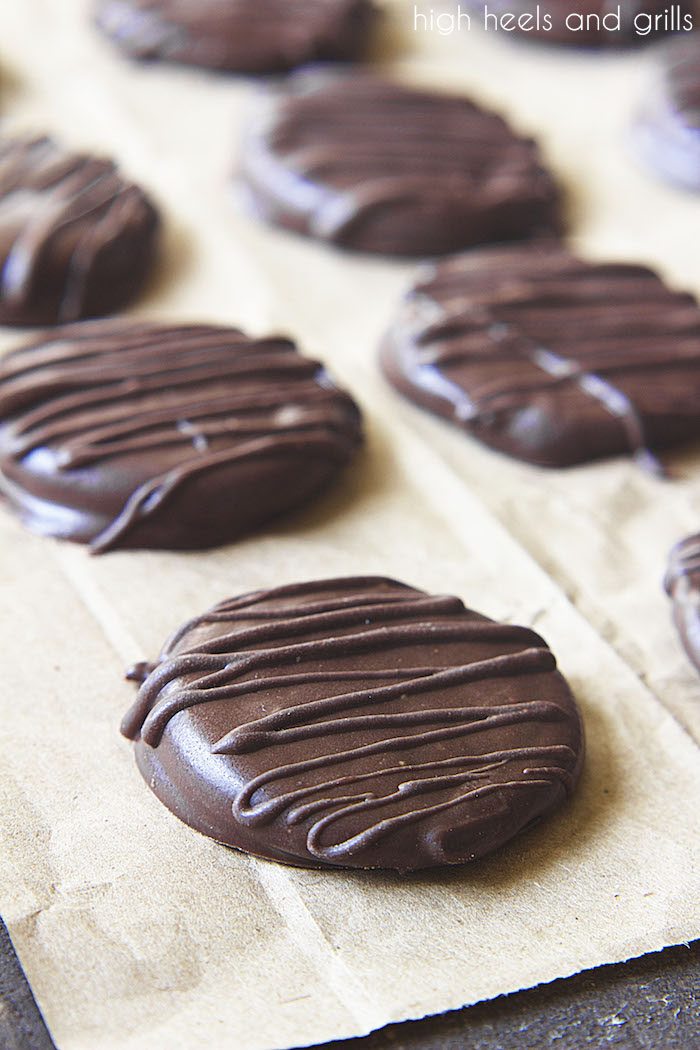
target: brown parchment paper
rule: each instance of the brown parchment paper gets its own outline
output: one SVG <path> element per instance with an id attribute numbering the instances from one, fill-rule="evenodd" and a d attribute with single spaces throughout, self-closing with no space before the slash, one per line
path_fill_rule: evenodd
<path id="1" fill-rule="evenodd" d="M 508 462 L 401 402 L 376 374 L 375 348 L 414 267 L 350 257 L 260 226 L 245 216 L 227 176 L 235 161 L 238 122 L 252 92 L 249 82 L 192 71 L 127 65 L 91 29 L 84 0 L 13 0 L 0 6 L 0 79 L 4 128 L 49 130 L 70 144 L 111 152 L 160 199 L 168 224 L 164 265 L 135 313 L 150 317 L 220 320 L 261 332 L 289 331 L 355 393 L 367 413 L 368 448 L 334 491 L 311 508 L 239 544 L 203 554 L 119 553 L 92 559 L 83 548 L 28 536 L 7 513 L 0 514 L 0 629 L 2 640 L 0 908 L 55 1040 L 62 1050 L 221 1047 L 270 1050 L 359 1034 L 390 1022 L 442 1011 L 700 936 L 698 857 L 700 774 L 698 747 L 700 688 L 675 639 L 659 581 L 670 542 L 699 525 L 700 465 L 692 453 L 673 459 L 680 477 L 671 484 L 648 479 L 623 460 L 552 475 Z M 121 676 L 127 662 L 155 654 L 167 633 L 192 613 L 237 592 L 309 577 L 356 572 L 384 572 L 436 592 L 453 592 L 489 615 L 536 626 L 553 646 L 583 708 L 588 740 L 587 770 L 573 804 L 496 856 L 472 867 L 412 876 L 292 870 L 223 849 L 179 824 L 147 790 L 116 727 L 134 692 Z M 699 291 L 698 202 L 658 186 L 636 171 L 622 143 L 627 113 L 655 61 L 653 54 L 598 56 L 529 48 L 474 32 L 450 38 L 411 32 L 412 3 L 389 2 L 395 71 L 410 79 L 473 90 L 540 135 L 554 166 L 570 186 L 574 237 L 588 253 L 643 258 L 660 265 L 674 281 Z M 16 345 L 19 335 L 2 332 L 2 347 Z"/>

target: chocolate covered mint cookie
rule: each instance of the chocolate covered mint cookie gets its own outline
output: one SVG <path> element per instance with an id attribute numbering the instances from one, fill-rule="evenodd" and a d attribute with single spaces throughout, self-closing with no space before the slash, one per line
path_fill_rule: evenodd
<path id="1" fill-rule="evenodd" d="M 552 653 L 540 636 L 528 628 L 499 624 L 466 608 L 457 597 L 435 597 L 391 579 L 356 576 L 284 586 L 227 600 L 181 627 L 166 644 L 155 664 L 138 666 L 131 675 L 143 681 L 137 699 L 121 728 L 135 743 L 136 761 L 150 789 L 182 820 L 216 841 L 295 866 L 410 869 L 468 862 L 499 847 L 562 803 L 575 788 L 584 755 L 580 714 Z"/>

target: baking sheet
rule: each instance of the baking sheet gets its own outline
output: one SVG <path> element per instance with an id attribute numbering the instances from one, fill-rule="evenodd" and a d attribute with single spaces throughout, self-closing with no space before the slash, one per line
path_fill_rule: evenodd
<path id="1" fill-rule="evenodd" d="M 375 348 L 414 267 L 341 254 L 258 225 L 244 215 L 229 176 L 235 162 L 237 125 L 253 91 L 249 82 L 186 70 L 130 66 L 91 30 L 84 0 L 16 0 L 0 9 L 3 120 L 7 129 L 49 130 L 70 144 L 108 151 L 157 195 L 168 221 L 165 262 L 135 315 L 237 323 L 255 332 L 288 331 L 353 391 L 367 413 L 368 448 L 336 489 L 308 510 L 235 545 L 206 553 L 137 552 L 91 558 L 83 548 L 28 536 L 8 514 L 0 515 L 0 615 L 4 654 L 0 908 L 55 1041 L 62 1050 L 217 1047 L 270 1050 L 363 1033 L 390 1022 L 453 1008 L 700 936 L 697 822 L 700 782 L 697 742 L 700 688 L 676 641 L 659 581 L 670 541 L 697 527 L 700 469 L 696 452 L 673 457 L 678 480 L 659 483 L 623 460 L 552 474 L 509 462 L 399 400 L 376 373 Z M 587 770 L 573 804 L 495 856 L 472 867 L 412 876 L 293 870 L 225 850 L 178 823 L 146 788 L 116 727 L 134 692 L 121 676 L 128 662 L 154 655 L 173 626 L 226 595 L 300 579 L 356 572 L 384 573 L 436 592 L 453 592 L 491 616 L 534 625 L 553 646 L 583 708 L 588 740 Z M 682 285 L 700 291 L 697 200 L 667 191 L 634 170 L 621 137 L 631 105 L 655 60 L 653 54 L 597 56 L 522 47 L 476 32 L 449 37 L 411 32 L 412 4 L 393 2 L 391 66 L 410 80 L 469 89 L 507 109 L 521 127 L 537 131 L 555 168 L 570 185 L 574 238 L 587 253 L 647 259 Z M 10 348 L 19 337 L 5 330 L 0 342 Z"/>

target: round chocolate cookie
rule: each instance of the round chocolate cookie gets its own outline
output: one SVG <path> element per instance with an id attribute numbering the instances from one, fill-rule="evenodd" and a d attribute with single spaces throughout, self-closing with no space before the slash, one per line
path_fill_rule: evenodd
<path id="1" fill-rule="evenodd" d="M 64 151 L 49 139 L 0 139 L 0 325 L 48 325 L 102 315 L 120 309 L 139 292 L 151 268 L 159 223 L 158 213 L 143 191 L 123 178 L 112 161 Z"/>
<path id="2" fill-rule="evenodd" d="M 390 255 L 437 255 L 484 242 L 519 239 L 556 231 L 559 223 L 559 195 L 554 182 L 541 165 L 535 142 L 515 134 L 502 118 L 465 98 L 414 89 L 365 73 L 333 74 L 303 71 L 270 94 L 251 122 L 244 143 L 241 174 L 256 212 L 271 222 L 345 248 Z"/>
<path id="3" fill-rule="evenodd" d="M 578 0 L 492 0 L 487 5 L 489 16 L 486 20 L 487 29 L 504 35 L 515 33 L 538 42 L 594 48 L 618 48 L 641 44 L 661 35 L 692 27 L 693 1 L 669 5 L 667 0 Z M 484 5 L 472 0 L 472 5 L 483 16 Z"/>
<path id="4" fill-rule="evenodd" d="M 655 273 L 641 266 L 581 261 L 557 244 L 532 244 L 476 251 L 447 260 L 427 269 L 406 300 L 381 349 L 381 365 L 390 382 L 411 400 L 448 418 L 491 447 L 539 466 L 563 467 L 631 451 L 653 472 L 663 471 L 651 451 L 700 436 L 700 309 L 693 296 L 669 290 Z"/>
<path id="5" fill-rule="evenodd" d="M 99 0 L 96 7 L 97 24 L 133 59 L 156 59 L 221 70 L 254 73 L 286 71 L 307 62 L 329 60 L 345 61 L 360 58 L 365 49 L 376 12 L 370 0 L 214 0 Z"/>
<path id="6" fill-rule="evenodd" d="M 635 127 L 635 137 L 639 153 L 646 164 L 663 178 L 683 188 L 700 192 L 700 34 L 696 33 L 675 42 L 666 51 L 665 61 L 659 80 L 647 100 Z"/>
<path id="7" fill-rule="evenodd" d="M 457 597 L 435 597 L 390 579 L 372 577 L 325 580 L 261 591 L 225 601 L 181 628 L 168 640 L 155 665 L 139 665 L 129 675 L 144 682 L 121 728 L 135 742 L 137 763 L 152 791 L 183 821 L 220 842 L 264 857 L 296 865 L 409 870 L 470 861 L 497 848 L 560 804 L 574 789 L 583 759 L 583 731 L 577 707 L 546 643 L 531 629 L 498 624 L 464 607 Z"/>
<path id="8" fill-rule="evenodd" d="M 665 584 L 667 592 L 672 599 L 674 620 L 685 649 L 691 661 L 700 671 L 700 533 L 681 541 L 672 550 Z"/>
<path id="9" fill-rule="evenodd" d="M 336 388 L 321 365 L 300 355 L 290 341 L 275 337 L 253 340 L 234 329 L 209 326 L 170 327 L 102 321 L 58 329 L 51 335 L 0 360 L 0 491 L 33 531 L 92 545 L 96 553 L 118 547 L 204 548 L 229 541 L 282 512 L 304 503 L 344 468 L 361 441 L 359 411 L 350 397 Z"/>

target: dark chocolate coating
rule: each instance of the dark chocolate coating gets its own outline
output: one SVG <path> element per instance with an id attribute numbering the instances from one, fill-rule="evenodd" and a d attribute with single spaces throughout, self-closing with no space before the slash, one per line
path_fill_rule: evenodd
<path id="1" fill-rule="evenodd" d="M 583 758 L 583 732 L 576 704 L 545 642 L 531 629 L 498 624 L 466 608 L 457 597 L 434 597 L 390 579 L 370 577 L 317 581 L 262 591 L 225 601 L 185 625 L 170 638 L 153 667 L 141 666 L 129 676 L 145 680 L 121 730 L 136 743 L 137 764 L 151 789 L 181 820 L 223 843 L 268 858 L 298 865 L 412 870 L 435 865 L 463 863 L 495 849 L 564 800 L 575 787 Z"/>
<path id="2" fill-rule="evenodd" d="M 559 195 L 553 180 L 541 165 L 535 142 L 516 135 L 502 118 L 465 98 L 409 88 L 368 73 L 303 71 L 269 94 L 266 109 L 255 112 L 244 143 L 241 174 L 256 212 L 272 222 L 344 248 L 390 255 L 437 255 L 484 242 L 521 239 L 559 229 Z"/>
<path id="3" fill-rule="evenodd" d="M 406 300 L 381 349 L 381 367 L 392 384 L 413 401 L 446 417 L 494 449 L 538 465 L 559 468 L 631 451 L 654 472 L 663 473 L 652 451 L 700 436 L 700 310 L 693 296 L 669 290 L 655 273 L 638 265 L 583 262 L 557 244 L 511 246 L 471 252 L 428 268 Z"/>
<path id="4" fill-rule="evenodd" d="M 146 60 L 156 59 L 227 71 L 249 73 L 282 72 L 311 61 L 347 61 L 362 57 L 376 13 L 372 0 L 100 0 L 96 5 L 96 20 L 101 29 L 131 58 Z"/>
<path id="5" fill-rule="evenodd" d="M 300 355 L 290 341 L 276 337 L 254 341 L 235 329 L 210 326 L 173 327 L 104 321 L 56 329 L 54 334 L 8 355 L 0 363 L 0 490 L 31 530 L 88 544 L 97 552 L 123 547 L 205 548 L 229 541 L 282 512 L 302 504 L 330 481 L 347 463 L 361 440 L 359 411 L 351 398 L 336 388 L 321 365 Z"/>
<path id="6" fill-rule="evenodd" d="M 688 190 L 700 192 L 700 34 L 696 33 L 676 41 L 666 49 L 665 59 L 660 81 L 650 94 L 635 127 L 635 140 L 640 154 L 645 163 L 666 180 Z"/>
<path id="7" fill-rule="evenodd" d="M 681 541 L 672 549 L 665 583 L 666 589 L 673 602 L 673 617 L 684 647 L 691 661 L 700 671 L 700 533 Z"/>
<path id="8" fill-rule="evenodd" d="M 112 161 L 64 151 L 47 138 L 0 140 L 0 325 L 48 325 L 108 314 L 123 307 L 139 292 L 151 267 L 159 224 L 158 212 L 141 189 L 123 178 Z"/>
<path id="9" fill-rule="evenodd" d="M 617 48 L 643 44 L 661 35 L 684 29 L 683 16 L 692 12 L 693 2 L 670 3 L 665 0 L 574 0 L 489 0 L 488 10 L 499 15 L 505 12 L 513 13 L 517 19 L 529 14 L 532 20 L 521 23 L 524 28 L 520 28 L 516 21 L 510 23 L 510 30 L 500 29 L 498 34 L 505 37 L 513 35 L 546 43 L 594 48 Z M 567 16 L 583 15 L 582 29 L 576 17 L 567 27 Z M 474 7 L 483 13 L 484 5 L 472 0 Z M 619 30 L 615 17 L 619 6 L 620 12 Z M 634 26 L 637 15 L 642 19 L 638 23 L 639 30 Z"/>

